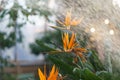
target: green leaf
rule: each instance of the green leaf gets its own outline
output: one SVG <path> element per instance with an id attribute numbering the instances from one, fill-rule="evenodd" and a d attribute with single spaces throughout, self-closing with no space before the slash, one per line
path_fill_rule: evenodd
<path id="1" fill-rule="evenodd" d="M 0 18 L 2 19 L 8 12 L 9 11 L 5 9 L 1 11 L 0 14 Z"/>
<path id="2" fill-rule="evenodd" d="M 88 60 L 92 65 L 95 71 L 100 71 L 103 70 L 101 71 L 105 70 L 104 66 L 103 65 L 99 59 L 97 53 L 95 51 L 91 50 L 92 55 L 91 53 L 90 57 L 88 57 Z"/>
<path id="3" fill-rule="evenodd" d="M 114 80 L 112 78 L 112 74 L 106 71 L 100 71 L 96 73 L 98 76 L 104 80 Z"/>
<path id="4" fill-rule="evenodd" d="M 56 50 L 44 44 L 42 41 L 38 40 L 37 39 L 36 44 L 30 44 L 30 48 L 31 48 L 33 53 L 37 55 L 40 53 L 47 53 L 51 51 L 56 51 Z"/>
<path id="5" fill-rule="evenodd" d="M 88 69 L 87 68 L 83 70 L 81 75 L 83 80 L 103 80 L 101 78 L 96 75 L 96 74 L 92 72 Z"/>
<path id="6" fill-rule="evenodd" d="M 70 54 L 68 53 L 58 53 L 54 54 L 50 54 L 52 55 L 49 54 L 47 57 L 47 59 L 57 66 L 58 67 L 61 74 L 67 76 L 66 80 L 79 80 L 79 76 L 74 74 L 73 69 L 74 69 L 76 65 L 75 66 L 72 62 L 73 60 Z"/>
<path id="7" fill-rule="evenodd" d="M 13 21 L 17 21 L 16 20 L 18 16 L 18 11 L 14 9 L 11 9 L 9 12 L 10 17 Z"/>

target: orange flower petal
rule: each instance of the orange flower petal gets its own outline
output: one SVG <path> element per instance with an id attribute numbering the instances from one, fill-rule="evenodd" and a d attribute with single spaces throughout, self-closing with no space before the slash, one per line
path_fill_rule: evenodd
<path id="1" fill-rule="evenodd" d="M 46 80 L 46 76 L 44 75 L 40 69 L 39 67 L 38 72 L 40 80 Z"/>
<path id="2" fill-rule="evenodd" d="M 65 18 L 65 22 L 64 22 L 66 26 L 70 26 L 71 20 L 71 12 L 67 12 L 67 14 Z"/>
<path id="3" fill-rule="evenodd" d="M 75 43 L 75 35 L 76 34 L 72 33 L 72 38 L 71 36 L 70 42 L 68 46 L 68 50 L 69 49 L 73 48 L 73 46 Z"/>
<path id="4" fill-rule="evenodd" d="M 67 49 L 67 45 L 66 41 L 65 32 L 62 37 L 63 45 L 64 51 L 68 50 Z"/>
<path id="5" fill-rule="evenodd" d="M 74 26 L 78 25 L 80 22 L 79 20 L 73 20 L 72 22 L 71 20 L 71 25 Z"/>
<path id="6" fill-rule="evenodd" d="M 75 51 L 84 52 L 88 51 L 84 48 L 75 48 Z"/>
<path id="7" fill-rule="evenodd" d="M 69 41 L 69 36 L 67 32 L 65 35 L 65 40 L 68 47 Z"/>
<path id="8" fill-rule="evenodd" d="M 79 24 L 81 24 L 79 23 L 83 20 L 83 16 L 81 19 L 77 20 L 76 18 L 71 21 L 71 26 L 75 26 Z"/>
<path id="9" fill-rule="evenodd" d="M 83 54 L 81 53 L 80 52 L 78 56 L 82 59 L 83 62 L 86 62 L 86 60 Z"/>
<path id="10" fill-rule="evenodd" d="M 48 80 L 57 80 L 58 72 L 58 70 L 55 70 L 55 64 L 52 68 L 52 69 L 48 78 Z"/>

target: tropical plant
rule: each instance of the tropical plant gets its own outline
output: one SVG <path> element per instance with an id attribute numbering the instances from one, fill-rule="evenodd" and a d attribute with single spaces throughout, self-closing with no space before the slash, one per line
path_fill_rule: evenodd
<path id="1" fill-rule="evenodd" d="M 59 45 L 63 48 L 57 48 L 51 47 L 54 48 L 45 53 L 49 53 L 46 56 L 46 60 L 51 63 L 56 65 L 58 68 L 59 70 L 59 74 L 60 72 L 62 76 L 67 76 L 63 79 L 66 80 L 115 80 L 116 78 L 116 76 L 115 76 L 111 73 L 105 69 L 103 65 L 99 59 L 96 51 L 91 49 L 87 49 L 83 47 L 81 47 L 81 46 L 78 42 L 77 35 L 73 30 L 72 32 L 71 26 L 72 28 L 71 22 L 71 18 L 70 14 L 72 13 L 69 13 L 69 15 L 67 11 L 67 16 L 65 19 L 65 22 L 61 23 L 62 22 L 58 22 L 61 24 L 65 27 L 64 29 L 60 27 L 55 27 L 57 26 L 53 27 L 56 29 L 60 29 L 60 30 L 62 34 L 61 36 L 63 37 L 61 39 L 62 45 Z M 79 25 L 78 24 L 78 23 L 74 25 L 75 26 Z M 55 49 L 54 50 L 54 51 L 51 50 Z M 117 77 L 119 78 L 118 75 Z M 67 23 L 67 27 L 66 25 Z M 69 25 L 69 29 L 68 27 Z M 58 41 L 60 41 L 59 39 Z"/>

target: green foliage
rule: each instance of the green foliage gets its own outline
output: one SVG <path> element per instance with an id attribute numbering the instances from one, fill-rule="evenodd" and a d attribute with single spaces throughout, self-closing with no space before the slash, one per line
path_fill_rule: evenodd
<path id="1" fill-rule="evenodd" d="M 9 14 L 11 19 L 14 21 L 16 21 L 16 20 L 18 16 L 18 11 L 13 9 L 11 9 L 8 14 Z"/>
<path id="2" fill-rule="evenodd" d="M 74 55 L 71 53 L 57 52 L 59 53 L 46 55 L 47 62 L 48 61 L 52 62 L 51 63 L 56 65 L 59 69 L 59 73 L 60 73 L 64 76 L 68 76 L 63 80 L 120 80 L 119 75 L 117 76 L 114 74 L 110 73 L 105 70 L 103 65 L 101 65 L 95 64 L 96 62 L 95 63 L 93 61 L 91 65 L 91 61 L 90 63 L 89 60 L 85 63 L 83 62 L 79 59 L 78 63 L 74 63 Z M 100 62 L 98 62 L 98 63 L 102 64 L 101 63 L 98 58 L 97 56 L 92 58 L 93 60 L 95 59 Z M 93 53 L 92 56 L 94 55 Z M 94 64 L 93 66 L 93 62 Z M 98 68 L 95 68 L 96 67 Z"/>
<path id="3" fill-rule="evenodd" d="M 55 51 L 55 49 L 54 49 L 50 47 L 49 47 L 42 42 L 43 41 L 38 40 L 34 41 L 38 44 L 31 44 L 30 47 L 33 51 L 33 54 L 34 52 L 37 56 L 40 52 L 42 53 L 46 53 L 51 51 Z"/>
<path id="4" fill-rule="evenodd" d="M 95 73 L 92 72 L 88 69 L 84 69 L 82 72 L 81 76 L 83 80 L 103 80 L 101 79 L 97 76 L 96 77 Z"/>
<path id="5" fill-rule="evenodd" d="M 89 62 L 91 63 L 94 68 L 95 72 L 96 71 L 106 70 L 105 69 L 103 65 L 99 59 L 96 51 L 92 50 L 88 52 L 90 53 L 88 54 L 92 54 L 88 57 Z"/>
<path id="6" fill-rule="evenodd" d="M 15 65 L 13 65 L 9 63 L 8 63 L 7 59 L 3 59 L 0 55 L 0 80 L 15 80 L 16 77 L 10 74 L 4 73 L 4 68 L 7 67 L 11 67 Z"/>
<path id="7" fill-rule="evenodd" d="M 35 43 L 30 44 L 30 47 L 32 51 L 32 53 L 38 55 L 40 53 L 46 53 L 52 51 L 57 51 L 54 49 L 58 49 L 56 48 L 61 49 L 62 47 L 62 42 L 61 37 L 57 37 L 60 36 L 61 36 L 61 35 L 60 31 L 56 31 L 54 32 L 46 32 L 45 36 L 41 37 L 43 38 L 37 39 L 36 39 Z"/>
<path id="8" fill-rule="evenodd" d="M 75 66 L 72 62 L 74 60 L 70 57 L 73 55 L 67 55 L 67 53 L 59 53 L 55 54 L 52 54 L 47 56 L 48 60 L 52 61 L 59 69 L 60 73 L 63 73 L 61 74 L 66 76 L 68 77 L 66 78 L 71 80 L 71 78 L 74 79 L 78 80 L 78 76 L 76 75 L 73 76 L 74 72 L 73 74 L 74 65 Z M 66 60 L 66 61 L 65 62 L 65 60 Z M 70 66 L 70 64 L 71 64 L 71 65 Z"/>
<path id="9" fill-rule="evenodd" d="M 4 18 L 4 17 L 8 12 L 8 10 L 4 10 L 0 12 L 0 19 Z"/>
<path id="10" fill-rule="evenodd" d="M 92 71 L 91 70 L 86 64 L 87 64 L 91 67 L 93 67 L 91 64 L 91 66 L 87 63 L 85 63 L 80 60 L 79 61 L 78 63 L 74 63 L 74 58 L 73 60 L 74 56 L 70 53 L 58 53 L 56 54 L 51 54 L 50 56 L 50 53 L 47 57 L 48 61 L 49 60 L 59 68 L 61 74 L 66 76 L 68 77 L 64 80 L 81 80 L 79 79 L 84 80 L 102 80 L 102 78 L 101 78 L 95 74 L 97 73 Z"/>
<path id="11" fill-rule="evenodd" d="M 9 48 L 15 44 L 14 37 L 15 39 L 14 34 L 15 33 L 12 33 L 5 37 L 6 33 L 2 32 L 0 34 L 0 49 L 2 49 Z"/>
<path id="12" fill-rule="evenodd" d="M 2 73 L 2 77 L 4 77 L 0 80 L 16 80 L 16 77 L 13 75 L 9 74 L 5 74 L 3 75 Z"/>

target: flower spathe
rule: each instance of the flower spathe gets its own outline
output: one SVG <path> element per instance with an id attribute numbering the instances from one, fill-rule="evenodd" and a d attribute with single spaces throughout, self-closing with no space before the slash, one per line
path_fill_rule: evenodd
<path id="1" fill-rule="evenodd" d="M 52 69 L 48 77 L 46 75 L 46 68 L 44 68 L 44 75 L 39 67 L 38 72 L 38 73 L 40 80 L 57 80 L 58 74 L 58 69 L 55 68 L 55 64 L 52 68 Z"/>
<path id="2" fill-rule="evenodd" d="M 69 12 L 71 11 L 67 12 L 65 17 L 64 22 L 59 21 L 57 22 L 66 27 L 66 29 L 70 29 L 70 26 L 76 26 L 80 23 L 83 18 L 79 19 L 76 19 L 76 18 L 72 20 L 71 17 L 71 12 Z"/>
<path id="3" fill-rule="evenodd" d="M 70 39 L 68 32 L 67 34 L 67 32 L 63 34 L 62 38 L 63 44 L 63 48 L 65 52 L 70 52 L 76 45 L 77 47 L 77 43 L 75 41 L 75 36 L 76 38 L 75 33 L 72 33 L 72 35 Z"/>
<path id="4" fill-rule="evenodd" d="M 81 58 L 83 62 L 86 62 L 86 60 L 83 54 L 81 53 L 86 52 L 88 51 L 84 48 L 75 48 L 74 47 L 73 52 Z"/>
<path id="5" fill-rule="evenodd" d="M 74 40 L 76 40 L 76 36 L 74 32 L 72 34 L 70 38 L 69 35 L 66 31 L 65 34 L 64 32 L 62 38 L 63 44 L 63 48 L 65 52 L 73 52 L 83 60 L 81 61 L 84 61 L 85 63 L 86 60 L 83 54 L 83 52 L 84 52 L 88 51 L 84 48 L 77 48 L 77 44 L 78 45 L 76 41 Z"/>

